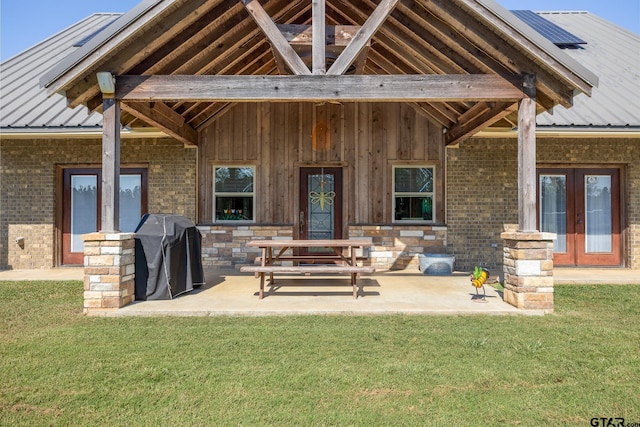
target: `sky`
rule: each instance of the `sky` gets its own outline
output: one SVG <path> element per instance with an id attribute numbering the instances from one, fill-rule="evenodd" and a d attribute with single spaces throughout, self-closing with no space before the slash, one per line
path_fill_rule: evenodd
<path id="1" fill-rule="evenodd" d="M 107 1 L 85 0 L 0 0 L 0 60 L 5 60 L 42 41 L 93 13 L 100 12 L 126 12 L 142 0 L 111 0 Z M 525 9 L 537 11 L 560 10 L 586 10 L 602 17 L 640 35 L 640 0 L 496 0 L 504 7 L 510 10 Z"/>

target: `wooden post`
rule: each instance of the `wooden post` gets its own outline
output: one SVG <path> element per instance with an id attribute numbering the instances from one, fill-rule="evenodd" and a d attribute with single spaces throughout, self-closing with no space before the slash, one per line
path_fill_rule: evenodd
<path id="1" fill-rule="evenodd" d="M 326 73 L 325 55 L 326 39 L 325 14 L 325 0 L 312 0 L 312 73 L 315 75 L 322 75 Z"/>
<path id="2" fill-rule="evenodd" d="M 518 115 L 518 217 L 519 231 L 526 232 L 536 231 L 536 75 L 524 75 L 523 91 L 526 96 L 520 101 Z"/>
<path id="3" fill-rule="evenodd" d="M 103 96 L 103 128 L 102 151 L 102 189 L 101 232 L 106 232 L 110 233 L 119 231 L 119 192 L 120 170 L 120 105 L 118 100 L 113 97 Z"/>

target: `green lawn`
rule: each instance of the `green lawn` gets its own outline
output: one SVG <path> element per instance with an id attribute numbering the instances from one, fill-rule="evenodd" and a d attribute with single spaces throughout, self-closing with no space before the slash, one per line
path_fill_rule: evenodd
<path id="1" fill-rule="evenodd" d="M 95 318 L 82 316 L 82 284 L 78 282 L 0 282 L 0 425 L 53 426 L 81 425 L 228 426 L 351 425 L 359 426 L 414 425 L 570 425 L 589 426 L 593 417 L 624 417 L 627 423 L 640 421 L 640 286 L 556 286 L 556 314 L 544 316 L 344 316 L 165 318 Z"/>

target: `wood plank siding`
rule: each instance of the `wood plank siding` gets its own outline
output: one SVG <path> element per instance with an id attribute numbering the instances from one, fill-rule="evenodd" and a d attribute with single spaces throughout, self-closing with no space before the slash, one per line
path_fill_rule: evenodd
<path id="1" fill-rule="evenodd" d="M 442 127 L 428 120 L 409 104 L 401 103 L 259 103 L 237 104 L 202 130 L 200 138 L 199 169 L 200 177 L 199 218 L 202 223 L 212 223 L 212 190 L 213 168 L 217 165 L 256 165 L 256 222 L 260 224 L 295 224 L 298 209 L 299 173 L 300 167 L 310 166 L 342 167 L 344 174 L 344 224 L 383 224 L 392 222 L 392 169 L 394 165 L 434 165 L 436 172 L 436 223 L 444 223 L 444 143 Z"/>

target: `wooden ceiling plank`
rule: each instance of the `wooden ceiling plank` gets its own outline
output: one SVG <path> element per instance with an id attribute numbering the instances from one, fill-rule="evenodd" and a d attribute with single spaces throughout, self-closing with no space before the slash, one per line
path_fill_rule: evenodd
<path id="1" fill-rule="evenodd" d="M 437 103 L 430 103 L 432 109 L 438 112 L 439 115 L 446 118 L 450 123 L 455 123 L 458 119 L 458 114 L 454 113 L 451 108 L 447 106 L 453 102 L 441 102 Z"/>
<path id="2" fill-rule="evenodd" d="M 381 52 L 377 49 L 373 50 L 373 48 L 370 53 L 370 60 L 375 62 L 378 66 L 382 68 L 389 74 L 420 74 L 418 70 L 410 65 L 403 61 L 399 61 L 399 64 L 394 62 L 390 59 L 388 55 L 385 55 L 385 52 Z"/>
<path id="3" fill-rule="evenodd" d="M 344 101 L 426 101 L 431 102 L 500 100 L 507 101 L 522 99 L 522 77 L 515 76 L 509 80 L 496 75 L 427 75 L 371 76 L 234 76 L 116 76 L 116 97 L 125 101 L 179 101 L 202 102 L 224 101 L 233 102 L 239 101 L 250 102 L 273 101 L 325 101 L 329 100 Z"/>
<path id="4" fill-rule="evenodd" d="M 252 19 L 246 18 L 240 24 L 228 29 L 221 26 L 221 33 L 216 33 L 217 39 L 207 47 L 199 51 L 195 55 L 191 52 L 186 52 L 182 55 L 183 65 L 176 69 L 162 74 L 221 74 L 220 69 L 226 67 L 228 59 L 237 56 L 247 49 L 266 42 L 259 27 L 257 27 Z M 276 9 L 272 14 L 274 20 L 285 19 L 290 19 L 291 16 L 295 17 L 300 14 L 300 6 L 296 3 L 285 0 L 270 2 L 267 6 L 268 10 Z"/>
<path id="5" fill-rule="evenodd" d="M 402 16 L 399 12 L 388 18 L 389 28 L 385 28 L 382 33 L 390 32 L 393 27 L 393 33 L 390 33 L 391 38 L 402 45 L 407 49 L 414 52 L 413 55 L 426 58 L 425 52 L 429 54 L 432 58 L 429 62 L 440 69 L 439 73 L 444 74 L 476 73 L 480 71 L 479 69 L 469 69 L 469 67 L 465 67 L 464 61 L 460 61 L 461 58 L 448 46 L 433 34 L 425 33 L 422 27 L 422 22 L 417 25 L 412 25 L 413 28 L 408 28 L 404 22 L 394 16 Z M 401 2 L 396 9 L 396 13 L 406 9 Z M 376 5 L 368 0 L 364 0 L 371 6 Z"/>
<path id="6" fill-rule="evenodd" d="M 328 75 L 341 75 L 345 73 L 353 63 L 358 56 L 366 47 L 375 33 L 382 25 L 391 12 L 395 7 L 399 0 L 381 0 L 381 1 L 360 29 L 356 35 L 336 60 L 327 72 Z"/>
<path id="7" fill-rule="evenodd" d="M 157 110 L 151 107 L 150 103 L 140 102 L 126 103 L 121 103 L 122 110 L 157 128 L 187 145 L 198 145 L 198 134 L 192 127 L 186 124 L 179 126 L 171 120 L 166 119 L 163 114 L 157 114 Z"/>
<path id="8" fill-rule="evenodd" d="M 208 122 L 210 118 L 211 114 L 208 107 L 212 104 L 200 103 L 195 103 L 192 107 L 187 110 L 184 114 L 189 117 L 188 123 L 190 123 L 197 130 L 204 122 Z M 255 70 L 257 75 L 268 75 L 274 73 L 276 70 L 272 64 L 272 61 L 268 60 L 265 63 Z"/>
<path id="9" fill-rule="evenodd" d="M 432 104 L 419 102 L 417 103 L 410 103 L 411 106 L 422 116 L 434 122 L 439 124 L 445 128 L 450 128 L 455 122 L 450 120 L 441 114 L 438 110 L 434 109 Z"/>
<path id="10" fill-rule="evenodd" d="M 408 30 L 392 15 L 387 18 L 386 25 L 375 34 L 375 41 L 386 45 L 389 50 L 396 53 L 396 55 L 399 59 L 406 60 L 413 58 L 415 64 L 417 60 L 423 63 L 422 68 L 424 73 L 431 73 L 432 71 L 441 74 L 455 74 L 468 73 L 465 69 L 456 64 L 453 60 L 445 56 L 441 49 L 436 46 L 435 47 L 414 33 Z M 351 19 L 354 23 L 359 21 L 352 16 L 356 15 L 360 19 L 366 19 L 365 12 L 355 9 L 351 3 L 344 3 L 341 2 L 334 4 L 330 2 L 331 10 L 338 14 L 344 18 Z"/>
<path id="11" fill-rule="evenodd" d="M 483 129 L 489 126 L 499 120 L 517 111 L 517 103 L 498 102 L 487 105 L 480 105 L 476 108 L 484 110 L 482 114 L 477 115 L 468 121 L 464 122 L 459 122 L 450 129 L 445 135 L 445 145 L 454 145 L 473 135 Z"/>
<path id="12" fill-rule="evenodd" d="M 311 73 L 300 57 L 288 43 L 271 18 L 257 0 L 239 0 L 245 7 L 256 23 L 262 30 L 271 43 L 274 49 L 280 54 L 294 74 L 299 75 L 307 75 Z"/>
<path id="13" fill-rule="evenodd" d="M 184 65 L 186 52 L 198 52 L 216 44 L 219 38 L 249 19 L 244 18 L 240 12 L 242 6 L 235 1 L 231 7 L 225 2 L 200 17 L 201 26 L 194 26 L 180 33 L 153 56 L 142 62 L 132 69 L 128 74 L 170 74 Z"/>
<path id="14" fill-rule="evenodd" d="M 492 63 L 491 58 L 487 57 L 483 52 L 477 49 L 466 39 L 462 37 L 461 38 L 456 26 L 460 24 L 454 21 L 451 23 L 443 21 L 440 16 L 429 19 L 429 16 L 421 16 L 406 5 L 401 5 L 397 8 L 401 13 L 398 23 L 408 30 L 427 40 L 448 57 L 452 59 L 469 73 L 486 73 L 493 72 L 503 75 L 509 73 L 500 63 Z"/>
<path id="15" fill-rule="evenodd" d="M 252 39 L 250 45 L 247 45 L 247 49 L 242 50 L 238 49 L 233 51 L 233 55 L 228 56 L 225 60 L 229 62 L 222 69 L 218 69 L 216 74 L 235 74 L 238 68 L 233 68 L 241 64 L 241 69 L 245 67 L 260 62 L 267 54 L 272 57 L 270 45 L 256 39 Z M 190 107 L 195 104 L 184 101 L 176 104 L 176 107 L 180 107 L 188 112 Z M 222 64 L 217 65 L 222 66 Z M 183 115 L 185 111 L 182 112 Z"/>

